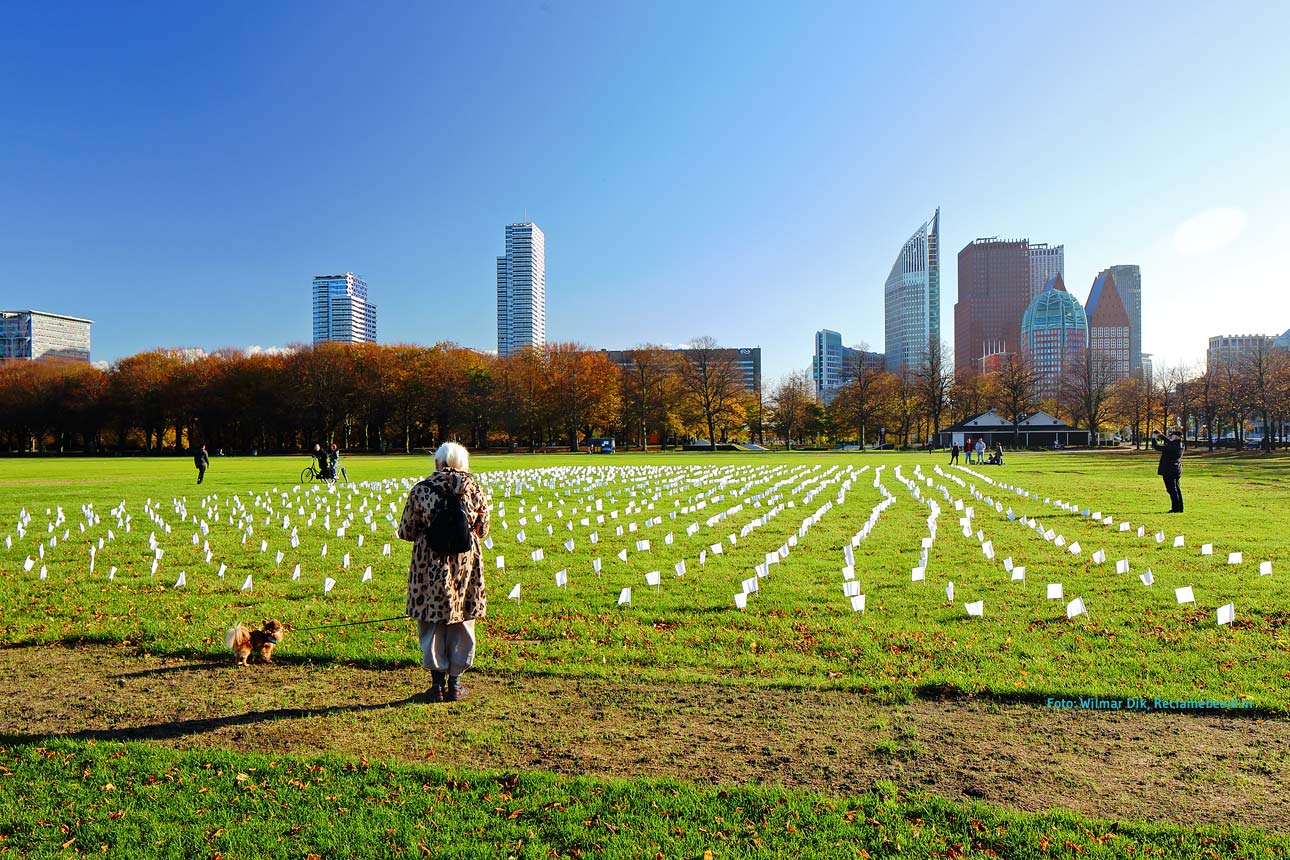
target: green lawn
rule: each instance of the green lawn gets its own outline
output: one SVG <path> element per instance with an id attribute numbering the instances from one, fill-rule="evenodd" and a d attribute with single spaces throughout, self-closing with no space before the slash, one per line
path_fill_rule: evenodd
<path id="1" fill-rule="evenodd" d="M 0 747 L 0 855 L 53 859 L 74 856 L 188 858 L 461 857 L 739 858 L 744 857 L 927 857 L 1162 858 L 1286 856 L 1290 838 L 1235 828 L 1198 828 L 1093 820 L 1065 812 L 1038 814 L 1005 812 L 978 804 L 961 804 L 883 784 L 860 796 L 838 797 L 760 787 L 710 788 L 672 781 L 611 781 L 440 769 L 334 758 L 281 758 L 211 751 L 185 752 L 135 745 L 58 742 Z"/>
<path id="2" fill-rule="evenodd" d="M 661 455 L 476 457 L 471 465 L 488 476 L 504 515 L 494 515 L 493 548 L 486 556 L 491 601 L 477 662 L 492 671 L 675 679 L 727 684 L 851 687 L 894 699 L 943 688 L 1034 700 L 1078 696 L 1243 700 L 1266 712 L 1284 709 L 1290 687 L 1290 636 L 1282 518 L 1289 498 L 1286 457 L 1188 457 L 1183 485 L 1189 512 L 1170 517 L 1152 456 L 1065 454 L 1011 454 L 1005 468 L 978 471 L 1039 494 L 1033 501 L 951 468 L 967 487 L 934 473 L 944 455 Z M 407 491 L 399 484 L 318 495 L 296 489 L 304 458 L 216 458 L 201 488 L 187 459 L 0 460 L 0 535 L 12 538 L 13 548 L 0 547 L 0 638 L 7 642 L 87 639 L 135 643 L 154 653 L 223 657 L 222 631 L 233 622 L 278 617 L 294 629 L 276 659 L 406 664 L 418 658 L 410 623 L 402 621 L 307 632 L 299 628 L 401 615 L 409 546 L 391 535 Z M 915 468 L 976 511 L 973 523 L 993 543 L 996 559 L 988 562 L 976 536 L 963 537 L 953 505 L 935 486 L 919 488 L 942 508 L 924 582 L 911 582 L 929 512 L 895 476 L 911 479 Z M 883 497 L 872 481 L 879 466 L 883 484 L 896 499 L 855 551 L 855 575 L 867 609 L 857 614 L 843 591 L 843 548 Z M 738 611 L 733 598 L 760 563 L 829 500 L 834 502 Z M 364 481 L 415 476 L 429 469 L 427 457 L 350 458 L 350 477 Z M 970 487 L 1084 546 L 1076 557 L 971 496 Z M 1043 503 L 1044 497 L 1067 500 L 1115 518 L 1111 527 Z M 192 541 L 195 515 L 207 519 L 212 561 Z M 792 501 L 732 547 L 726 535 Z M 237 505 L 252 518 L 248 540 L 228 520 Z M 1001 563 L 1005 556 L 1026 567 L 1026 582 L 1011 582 Z M 837 503 L 843 470 L 867 468 Z M 1082 596 L 1089 614 L 1067 620 L 1066 601 Z M 1214 612 L 1231 601 L 1236 623 L 1219 627 Z M 123 502 L 132 524 L 128 535 L 109 511 Z M 1193 585 L 1195 604 L 1178 605 L 1174 588 Z M 701 492 L 710 492 L 705 510 L 681 514 Z M 699 552 L 720 541 L 726 550 L 699 565 Z M 89 573 L 89 548 L 113 530 Z M 153 576 L 149 534 L 165 552 Z M 709 528 L 706 518 L 743 503 L 742 509 Z M 984 600 L 984 618 L 969 618 L 963 604 Z M 1061 582 L 1065 599 L 1046 600 L 1045 585 Z M 88 502 L 101 521 L 80 532 Z M 284 514 L 299 532 L 299 548 L 290 547 Z M 31 516 L 25 539 L 16 534 L 23 508 Z M 624 586 L 633 589 L 629 607 L 616 604 Z M 356 519 L 339 538 L 335 528 L 352 512 Z M 647 587 L 645 575 L 660 570 L 660 587 Z M 1138 578 L 1149 566 L 1156 580 L 1148 588 Z M 1227 565 L 1227 552 L 1240 550 L 1243 564 Z M 554 587 L 558 570 L 567 570 L 567 588 Z M 1272 576 L 1257 575 L 1264 559 L 1275 566 Z M 1114 573 L 1121 557 L 1131 563 L 1128 575 Z M 49 532 L 60 505 L 67 520 Z M 633 549 L 642 537 L 652 542 L 649 553 Z M 1214 556 L 1201 556 L 1200 544 L 1213 543 Z M 629 501 L 655 509 L 626 512 Z M 518 582 L 520 601 L 505 597 Z M 249 573 L 254 589 L 238 590 Z M 1089 559 L 1103 548 L 1106 564 Z"/>

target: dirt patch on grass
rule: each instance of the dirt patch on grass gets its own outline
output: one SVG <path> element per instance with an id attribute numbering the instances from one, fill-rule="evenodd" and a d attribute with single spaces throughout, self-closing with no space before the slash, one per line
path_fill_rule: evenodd
<path id="1" fill-rule="evenodd" d="M 471 672 L 468 699 L 452 705 L 428 705 L 414 699 L 429 680 L 425 671 L 283 664 L 235 669 L 230 664 L 166 659 L 138 654 L 134 649 L 87 645 L 0 648 L 0 673 L 7 690 L 0 731 L 12 740 L 57 735 L 103 740 L 140 740 L 186 749 L 215 748 L 308 755 L 322 752 L 504 770 L 537 769 L 605 777 L 668 777 L 705 784 L 765 783 L 839 794 L 865 790 L 879 780 L 1033 812 L 1060 806 L 1098 817 L 1253 826 L 1290 832 L 1290 797 L 1282 782 L 1290 756 L 1290 720 L 1082 710 L 1058 711 L 1039 706 L 966 700 L 921 701 L 885 706 L 849 692 L 764 690 L 695 685 L 641 684 Z"/>

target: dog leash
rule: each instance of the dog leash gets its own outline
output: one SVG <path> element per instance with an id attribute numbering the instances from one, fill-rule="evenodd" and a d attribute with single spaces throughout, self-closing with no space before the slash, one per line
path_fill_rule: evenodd
<path id="1" fill-rule="evenodd" d="M 402 615 L 394 617 L 361 621 L 348 622 L 299 628 L 292 628 L 293 632 L 302 632 L 369 624 L 403 620 L 407 619 L 408 615 Z"/>

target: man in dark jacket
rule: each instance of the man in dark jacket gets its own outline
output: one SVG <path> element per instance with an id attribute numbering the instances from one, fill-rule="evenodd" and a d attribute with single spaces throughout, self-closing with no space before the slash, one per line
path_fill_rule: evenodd
<path id="1" fill-rule="evenodd" d="M 194 455 L 194 462 L 198 473 L 197 482 L 198 485 L 202 484 L 204 478 L 204 474 L 209 464 L 209 458 L 204 444 Z"/>
<path id="2" fill-rule="evenodd" d="M 1157 473 L 1161 476 L 1171 500 L 1171 513 L 1184 513 L 1183 500 L 1180 488 L 1181 466 L 1181 459 L 1184 449 L 1181 431 L 1176 429 L 1169 432 L 1167 441 L 1160 441 L 1164 439 L 1158 431 L 1153 431 L 1151 442 L 1153 449 L 1161 452 Z"/>

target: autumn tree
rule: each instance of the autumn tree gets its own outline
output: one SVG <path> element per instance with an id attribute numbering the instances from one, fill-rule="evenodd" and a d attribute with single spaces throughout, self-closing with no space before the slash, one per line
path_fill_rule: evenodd
<path id="1" fill-rule="evenodd" d="M 1027 414 L 1033 410 L 1036 399 L 1038 377 L 1032 365 L 1024 354 L 1013 353 L 1004 357 L 1000 370 L 997 372 L 995 381 L 1003 413 L 1013 425 L 1013 448 L 1019 445 L 1019 424 Z"/>
<path id="2" fill-rule="evenodd" d="M 938 338 L 933 338 L 921 358 L 918 368 L 914 374 L 916 388 L 922 411 L 932 424 L 932 446 L 938 441 L 942 416 L 949 407 L 949 395 L 954 382 L 953 361 L 947 349 Z"/>
<path id="3" fill-rule="evenodd" d="M 644 344 L 627 351 L 625 364 L 621 370 L 621 401 L 623 413 L 623 424 L 638 433 L 641 450 L 646 450 L 648 436 L 651 428 L 664 434 L 674 431 L 677 425 L 676 402 L 678 398 L 679 380 L 676 355 L 672 350 L 652 344 Z"/>
<path id="4" fill-rule="evenodd" d="M 771 425 L 780 436 L 785 440 L 788 450 L 792 449 L 793 435 L 803 430 L 812 419 L 816 403 L 811 380 L 804 371 L 796 371 L 786 376 L 775 385 L 771 392 L 769 400 Z"/>
<path id="5" fill-rule="evenodd" d="M 695 412 L 707 427 L 712 452 L 716 450 L 717 438 L 716 432 L 719 422 L 729 425 L 736 411 L 742 411 L 738 402 L 743 386 L 738 362 L 709 335 L 695 339 L 682 353 L 677 366 L 681 392 L 689 399 Z"/>

